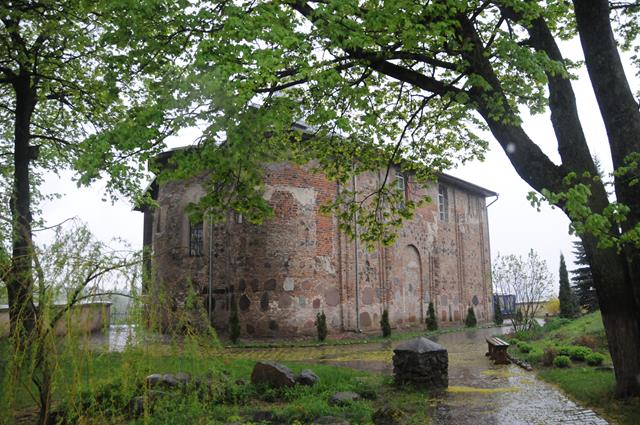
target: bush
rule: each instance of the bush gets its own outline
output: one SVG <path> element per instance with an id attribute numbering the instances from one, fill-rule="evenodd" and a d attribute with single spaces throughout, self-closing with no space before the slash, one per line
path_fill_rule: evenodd
<path id="1" fill-rule="evenodd" d="M 552 366 L 557 355 L 557 351 L 554 348 L 550 347 L 546 347 L 543 352 L 542 363 L 543 365 L 548 367 Z"/>
<path id="2" fill-rule="evenodd" d="M 469 307 L 468 309 L 467 316 L 465 320 L 465 323 L 466 327 L 474 327 L 477 325 L 477 321 L 473 307 Z"/>
<path id="3" fill-rule="evenodd" d="M 521 342 L 518 338 L 510 338 L 509 341 L 510 344 L 516 346 L 517 346 L 518 343 Z"/>
<path id="4" fill-rule="evenodd" d="M 322 312 L 317 314 L 316 317 L 315 326 L 316 324 L 318 340 L 322 342 L 326 339 L 327 335 L 326 315 L 325 314 L 323 310 Z"/>
<path id="5" fill-rule="evenodd" d="M 586 357 L 586 361 L 588 365 L 594 366 L 598 366 L 602 364 L 605 359 L 604 355 L 600 353 L 591 353 Z"/>
<path id="6" fill-rule="evenodd" d="M 235 344 L 238 341 L 241 331 L 237 304 L 233 296 L 231 299 L 230 311 L 229 316 L 229 333 L 231 341 Z"/>
<path id="7" fill-rule="evenodd" d="M 499 326 L 503 324 L 504 319 L 503 318 L 501 309 L 499 303 L 500 302 L 496 299 L 494 303 L 494 323 Z"/>
<path id="8" fill-rule="evenodd" d="M 551 331 L 555 330 L 572 321 L 570 319 L 562 318 L 553 318 L 545 323 L 543 327 L 544 330 L 548 332 Z"/>
<path id="9" fill-rule="evenodd" d="M 571 346 L 561 346 L 559 347 L 558 347 L 556 351 L 557 351 L 558 355 L 570 357 L 571 356 L 572 348 Z"/>
<path id="10" fill-rule="evenodd" d="M 572 360 L 579 361 L 585 361 L 587 356 L 591 355 L 592 354 L 592 350 L 590 348 L 578 346 L 572 346 L 570 350 L 570 357 Z"/>
<path id="11" fill-rule="evenodd" d="M 544 356 L 544 352 L 538 349 L 535 349 L 528 353 L 526 357 L 526 361 L 531 364 L 538 364 L 542 363 L 542 360 Z"/>
<path id="12" fill-rule="evenodd" d="M 565 368 L 569 367 L 571 363 L 569 357 L 564 355 L 559 355 L 554 359 L 553 363 L 555 367 L 561 368 Z"/>
<path id="13" fill-rule="evenodd" d="M 380 324 L 382 331 L 383 337 L 389 337 L 391 334 L 391 327 L 390 327 L 388 311 L 389 310 L 385 309 L 382 314 L 380 322 Z"/>
<path id="14" fill-rule="evenodd" d="M 595 336 L 591 335 L 580 335 L 573 341 L 574 345 L 577 345 L 591 348 L 592 350 L 598 347 L 599 344 Z"/>
<path id="15" fill-rule="evenodd" d="M 427 316 L 425 320 L 425 325 L 426 323 L 427 330 L 432 331 L 437 330 L 438 328 L 436 315 L 435 314 L 433 302 L 430 302 L 428 308 Z"/>
<path id="16" fill-rule="evenodd" d="M 517 345 L 518 348 L 520 352 L 525 353 L 529 353 L 533 348 L 531 345 L 525 342 L 519 342 Z"/>

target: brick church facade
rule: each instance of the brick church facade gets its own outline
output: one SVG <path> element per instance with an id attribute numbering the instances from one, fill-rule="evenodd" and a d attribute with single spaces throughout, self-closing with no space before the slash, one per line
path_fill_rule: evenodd
<path id="1" fill-rule="evenodd" d="M 405 222 L 395 243 L 387 247 L 380 245 L 372 252 L 339 231 L 336 219 L 319 213 L 320 206 L 334 197 L 341 187 L 308 167 L 285 163 L 273 163 L 265 167 L 265 197 L 274 209 L 274 217 L 261 225 L 248 224 L 240 215 L 231 214 L 224 223 L 190 223 L 184 208 L 205 194 L 200 178 L 152 185 L 151 192 L 159 207 L 144 209 L 144 244 L 148 249 L 153 278 L 147 290 L 151 308 L 156 309 L 163 324 L 170 327 L 174 320 L 171 314 L 189 309 L 187 300 L 188 287 L 194 292 L 204 314 L 219 331 L 226 332 L 230 300 L 237 302 L 242 332 L 246 336 L 277 336 L 315 334 L 314 320 L 318 312 L 325 311 L 330 332 L 378 330 L 382 311 L 387 307 L 392 327 L 408 327 L 424 323 L 429 302 L 433 301 L 440 324 L 463 322 L 469 306 L 473 307 L 478 321 L 489 321 L 493 314 L 490 275 L 490 250 L 486 198 L 496 196 L 494 192 L 448 175 L 441 175 L 437 182 L 425 188 L 413 183 L 412 176 L 393 170 L 394 183 L 405 190 L 405 196 L 414 199 L 430 196 L 433 201 L 417 208 L 413 219 Z M 383 171 L 360 174 L 354 183 L 360 188 L 377 183 L 384 175 Z M 161 292 L 167 295 L 162 303 L 155 295 Z"/>

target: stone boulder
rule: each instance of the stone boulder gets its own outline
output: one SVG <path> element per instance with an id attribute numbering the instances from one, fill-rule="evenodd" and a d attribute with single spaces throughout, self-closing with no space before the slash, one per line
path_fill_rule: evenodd
<path id="1" fill-rule="evenodd" d="M 336 406 L 346 405 L 354 401 L 360 400 L 360 395 L 354 392 L 336 392 L 329 400 L 329 405 L 338 405 Z"/>
<path id="2" fill-rule="evenodd" d="M 446 349 L 440 345 L 424 337 L 417 337 L 400 344 L 394 351 L 393 361 L 395 381 L 400 384 L 409 383 L 430 388 L 446 388 L 448 385 L 448 354 Z"/>
<path id="3" fill-rule="evenodd" d="M 257 362 L 253 370 L 251 377 L 251 382 L 255 385 L 266 385 L 277 388 L 286 387 L 291 387 L 295 385 L 295 377 L 293 373 L 290 369 L 283 365 L 273 362 L 263 361 L 265 362 Z"/>
<path id="4" fill-rule="evenodd" d="M 315 385 L 320 379 L 314 372 L 308 369 L 304 369 L 300 374 L 296 376 L 295 380 L 298 384 L 302 385 L 311 386 Z"/>

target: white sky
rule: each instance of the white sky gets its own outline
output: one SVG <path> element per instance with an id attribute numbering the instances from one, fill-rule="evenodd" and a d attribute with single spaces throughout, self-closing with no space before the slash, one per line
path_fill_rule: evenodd
<path id="1" fill-rule="evenodd" d="M 485 136 L 490 142 L 490 149 L 484 162 L 473 162 L 449 173 L 499 193 L 499 200 L 489 207 L 491 253 L 493 258 L 499 253 L 525 255 L 531 249 L 537 251 L 546 261 L 557 282 L 560 252 L 564 253 L 569 269 L 573 269 L 572 240 L 576 239 L 568 234 L 569 221 L 561 211 L 546 206 L 539 212 L 529 204 L 526 197 L 531 188 L 518 176 L 501 148 L 489 133 Z M 114 237 L 125 238 L 135 247 L 142 247 L 142 213 L 132 211 L 130 202 L 120 201 L 113 204 L 101 201 L 103 190 L 101 185 L 78 189 L 71 181 L 71 172 L 65 172 L 60 179 L 53 174 L 48 177 L 42 189 L 44 193 L 58 192 L 66 194 L 62 199 L 46 203 L 42 208 L 49 224 L 54 224 L 74 215 L 87 222 L 90 228 L 99 239 L 107 241 Z M 592 151 L 601 160 L 606 171 L 611 171 L 611 161 L 606 142 L 606 135 L 585 69 L 579 72 L 579 80 L 573 82 L 583 127 Z M 529 135 L 553 161 L 559 162 L 557 146 L 548 115 L 525 118 L 524 128 Z M 578 44 L 574 41 L 564 45 L 564 55 L 574 60 L 582 60 Z M 632 68 L 627 67 L 627 76 L 636 92 L 640 86 Z M 170 141 L 171 146 L 190 143 L 190 138 Z"/>

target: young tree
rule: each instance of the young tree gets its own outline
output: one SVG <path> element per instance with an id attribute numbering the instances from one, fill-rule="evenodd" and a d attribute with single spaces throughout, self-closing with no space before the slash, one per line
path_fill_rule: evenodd
<path id="1" fill-rule="evenodd" d="M 235 297 L 232 296 L 230 300 L 229 325 L 229 332 L 230 338 L 233 344 L 237 342 L 241 332 L 238 310 L 237 301 L 236 303 Z"/>
<path id="2" fill-rule="evenodd" d="M 575 262 L 579 267 L 569 272 L 572 274 L 571 281 L 573 290 L 577 296 L 579 305 L 590 313 L 598 309 L 598 302 L 590 267 L 586 255 L 584 248 L 580 241 L 573 241 L 574 249 Z"/>
<path id="3" fill-rule="evenodd" d="M 494 323 L 499 326 L 502 325 L 504 320 L 502 314 L 502 310 L 500 306 L 499 299 L 500 298 L 496 298 L 494 304 Z"/>
<path id="4" fill-rule="evenodd" d="M 503 256 L 497 255 L 492 268 L 492 274 L 494 293 L 504 295 L 510 294 L 515 295 L 518 304 L 517 311 L 511 321 L 515 331 L 527 330 L 534 326 L 533 322 L 542 302 L 547 299 L 551 289 L 552 276 L 547 267 L 546 261 L 539 257 L 535 251 L 530 250 L 526 258 L 514 255 Z"/>
<path id="5" fill-rule="evenodd" d="M 177 92 L 193 97 L 193 86 L 206 88 L 203 97 L 216 100 L 200 109 L 201 117 L 210 124 L 199 144 L 204 149 L 187 160 L 189 172 L 213 170 L 209 196 L 200 205 L 203 211 L 222 211 L 229 207 L 259 213 L 266 209 L 259 196 L 223 197 L 222 188 L 237 187 L 247 196 L 260 189 L 259 161 L 282 158 L 302 160 L 314 157 L 329 177 L 346 184 L 351 175 L 366 169 L 380 169 L 404 157 L 403 168 L 419 168 L 417 180 L 423 181 L 457 162 L 482 156 L 487 144 L 472 133 L 479 126 L 488 128 L 506 153 L 517 172 L 531 186 L 568 215 L 581 238 L 591 266 L 615 367 L 618 395 L 640 394 L 640 351 L 640 268 L 639 253 L 640 199 L 637 158 L 640 147 L 640 112 L 621 63 L 613 28 L 620 30 L 622 48 L 633 46 L 637 36 L 637 3 L 622 1 L 610 6 L 607 0 L 546 3 L 454 1 L 439 5 L 416 2 L 363 3 L 358 1 L 325 2 L 304 0 L 287 2 L 255 1 L 224 2 L 217 12 L 217 27 L 195 53 L 194 68 Z M 563 57 L 557 41 L 579 35 L 587 67 L 605 127 L 616 173 L 613 184 L 617 200 L 611 203 L 594 163 L 581 124 L 570 78 L 575 64 Z M 365 210 L 339 207 L 357 198 L 347 189 L 332 206 L 345 229 L 365 224 L 373 236 L 389 242 L 399 219 L 411 213 L 411 203 L 395 212 L 396 198 L 384 179 Z M 522 114 L 549 111 L 560 158 L 554 163 L 522 127 Z M 285 134 L 298 119 L 310 124 L 310 136 L 301 144 L 300 138 Z M 201 27 L 211 29 L 209 20 Z M 217 136 L 224 132 L 225 143 Z"/>
<path id="6" fill-rule="evenodd" d="M 382 331 L 383 337 L 388 338 L 391 334 L 391 326 L 390 326 L 388 310 L 384 308 L 384 310 L 381 317 L 380 324 Z"/>
<path id="7" fill-rule="evenodd" d="M 326 316 L 323 310 L 319 313 L 317 313 L 315 323 L 317 331 L 317 336 L 319 341 L 323 342 L 326 338 L 328 333 L 326 321 Z"/>
<path id="8" fill-rule="evenodd" d="M 433 302 L 429 302 L 427 317 L 425 321 L 426 323 L 427 330 L 432 331 L 437 330 L 438 328 L 437 319 L 435 313 Z"/>
<path id="9" fill-rule="evenodd" d="M 468 327 L 474 327 L 477 325 L 477 321 L 473 307 L 469 306 L 471 307 L 468 307 L 467 315 L 465 319 L 465 326 Z"/>
<path id="10" fill-rule="evenodd" d="M 559 294 L 558 298 L 560 303 L 560 317 L 567 318 L 573 318 L 577 316 L 578 312 L 578 308 L 575 297 L 570 286 L 566 264 L 562 253 L 560 257 L 559 278 Z"/>

